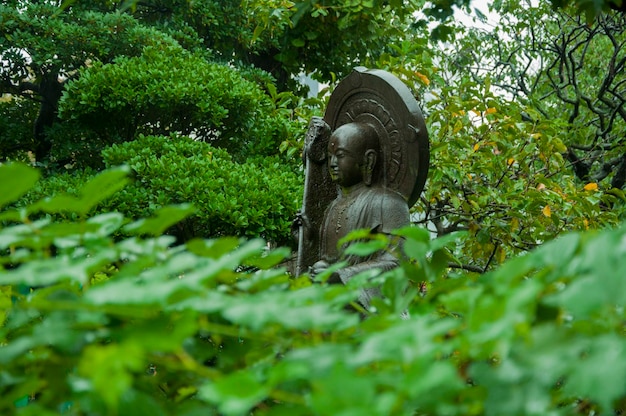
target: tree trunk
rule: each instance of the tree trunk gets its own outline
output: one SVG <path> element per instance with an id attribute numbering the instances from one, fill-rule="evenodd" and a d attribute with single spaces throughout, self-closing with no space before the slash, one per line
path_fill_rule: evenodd
<path id="1" fill-rule="evenodd" d="M 62 94 L 63 87 L 63 83 L 58 80 L 58 74 L 54 72 L 44 74 L 39 87 L 39 92 L 41 99 L 41 104 L 39 113 L 35 122 L 34 128 L 35 148 L 34 150 L 36 161 L 41 162 L 48 158 L 52 147 L 52 142 L 48 134 L 48 129 L 57 121 L 58 109 L 58 104 Z"/>

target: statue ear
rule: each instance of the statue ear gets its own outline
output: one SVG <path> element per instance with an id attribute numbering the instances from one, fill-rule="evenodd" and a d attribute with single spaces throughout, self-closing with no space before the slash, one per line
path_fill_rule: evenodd
<path id="1" fill-rule="evenodd" d="M 370 149 L 365 152 L 364 159 L 364 168 L 363 181 L 367 186 L 371 186 L 373 181 L 373 173 L 377 158 L 377 154 L 375 150 Z"/>

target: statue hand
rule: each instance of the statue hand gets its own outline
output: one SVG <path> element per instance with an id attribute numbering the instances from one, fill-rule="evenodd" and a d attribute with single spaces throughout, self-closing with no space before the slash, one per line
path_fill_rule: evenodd
<path id="1" fill-rule="evenodd" d="M 330 267 L 329 263 L 324 260 L 320 260 L 315 263 L 309 268 L 309 274 L 312 280 L 315 280 L 315 277 Z M 340 283 L 341 281 L 338 274 L 334 271 L 326 281 L 328 283 Z"/>
<path id="2" fill-rule="evenodd" d="M 326 158 L 327 143 L 331 132 L 330 126 L 325 122 L 323 118 L 314 116 L 311 120 L 305 138 L 305 144 L 303 154 L 303 161 L 306 165 L 307 158 L 318 164 L 322 163 Z"/>
<path id="3" fill-rule="evenodd" d="M 291 233 L 297 242 L 298 240 L 300 231 L 304 229 L 304 238 L 310 238 L 311 223 L 307 215 L 298 210 L 295 218 L 292 223 L 291 228 Z"/>
<path id="4" fill-rule="evenodd" d="M 321 273 L 329 267 L 329 265 L 326 261 L 322 260 L 319 260 L 311 266 L 310 266 L 309 270 L 309 274 L 310 274 L 312 279 L 313 278 L 317 276 L 317 275 Z"/>

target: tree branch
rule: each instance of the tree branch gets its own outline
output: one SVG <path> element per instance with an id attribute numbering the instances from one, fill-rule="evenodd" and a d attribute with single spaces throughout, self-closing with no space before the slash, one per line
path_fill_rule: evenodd
<path id="1" fill-rule="evenodd" d="M 448 265 L 449 268 L 457 269 L 461 269 L 472 272 L 482 274 L 486 271 L 482 268 L 477 266 L 464 264 L 459 264 L 450 262 Z"/>
<path id="2" fill-rule="evenodd" d="M 615 173 L 614 177 L 612 178 L 611 185 L 614 188 L 622 189 L 626 182 L 626 153 L 624 153 L 621 158 L 618 169 Z"/>

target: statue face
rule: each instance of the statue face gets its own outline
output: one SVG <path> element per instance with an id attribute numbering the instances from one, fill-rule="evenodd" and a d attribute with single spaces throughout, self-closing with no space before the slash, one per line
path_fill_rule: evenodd
<path id="1" fill-rule="evenodd" d="M 363 182 L 363 175 L 364 149 L 360 139 L 360 131 L 354 126 L 347 125 L 339 128 L 332 134 L 328 145 L 329 169 L 332 180 L 345 189 Z"/>

